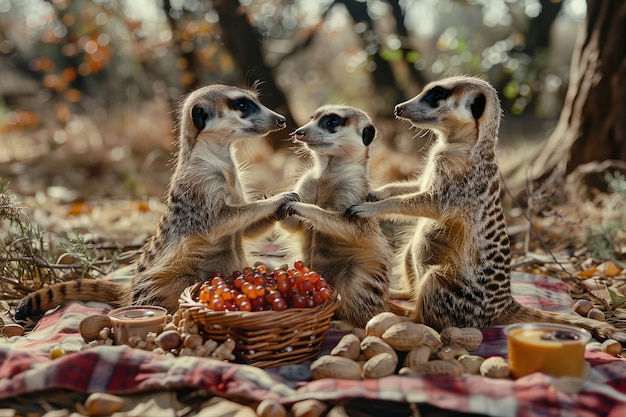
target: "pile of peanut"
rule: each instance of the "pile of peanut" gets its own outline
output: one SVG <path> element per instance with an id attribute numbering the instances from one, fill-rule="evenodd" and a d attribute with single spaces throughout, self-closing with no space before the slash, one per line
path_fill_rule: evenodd
<path id="1" fill-rule="evenodd" d="M 484 339 L 479 329 L 450 327 L 445 329 L 440 333 L 425 325 L 404 320 L 393 313 L 385 312 L 374 316 L 366 325 L 365 329 L 357 329 L 343 337 L 329 355 L 325 355 L 312 362 L 310 369 L 313 379 L 332 378 L 353 379 L 382 378 L 396 373 L 407 376 L 416 375 L 438 375 L 456 377 L 465 374 L 477 374 L 494 378 L 509 378 L 509 365 L 503 357 L 494 356 L 487 359 L 468 353 L 477 349 Z M 400 356 L 404 356 L 402 366 L 398 366 Z"/>
<path id="2" fill-rule="evenodd" d="M 172 356 L 185 356 L 208 357 L 231 361 L 235 359 L 233 352 L 235 345 L 234 339 L 227 339 L 221 344 L 211 339 L 205 339 L 200 333 L 196 322 L 189 317 L 187 312 L 183 313 L 179 311 L 173 316 L 168 314 L 163 332 L 158 334 L 151 332 L 147 334 L 145 338 L 134 336 L 129 337 L 128 345 L 135 348 Z M 79 329 L 83 338 L 87 344 L 82 347 L 82 350 L 101 345 L 113 345 L 114 341 L 110 325 L 103 316 L 91 316 L 92 320 L 82 323 Z"/>

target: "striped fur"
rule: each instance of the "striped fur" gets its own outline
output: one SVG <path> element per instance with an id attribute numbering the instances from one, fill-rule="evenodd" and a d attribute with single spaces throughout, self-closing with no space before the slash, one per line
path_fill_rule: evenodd
<path id="1" fill-rule="evenodd" d="M 370 189 L 368 168 L 370 143 L 374 140 L 376 131 L 369 117 L 360 110 L 343 106 L 323 106 L 314 113 L 311 122 L 297 129 L 292 135 L 302 152 L 309 154 L 315 163 L 299 178 L 294 190 L 300 195 L 302 202 L 287 203 L 282 209 L 283 213 L 292 216 L 282 222 L 283 227 L 295 234 L 300 243 L 297 250 L 304 263 L 327 279 L 341 297 L 342 303 L 335 315 L 337 319 L 347 322 L 350 326 L 363 327 L 369 319 L 378 313 L 388 309 L 388 297 L 391 251 L 376 219 L 363 219 L 357 222 L 352 222 L 342 216 L 347 208 L 365 200 Z"/>
<path id="2" fill-rule="evenodd" d="M 429 84 L 417 97 L 396 106 L 395 115 L 418 128 L 434 131 L 437 139 L 430 149 L 425 168 L 416 182 L 389 184 L 371 193 L 368 202 L 349 208 L 347 216 L 360 219 L 380 215 L 415 218 L 416 223 L 397 259 L 398 270 L 396 274 L 403 293 L 415 303 L 411 313 L 414 319 L 440 330 L 448 326 L 481 328 L 519 322 L 539 321 L 571 324 L 587 329 L 600 338 L 612 337 L 624 341 L 626 335 L 607 323 L 571 315 L 547 312 L 522 306 L 512 297 L 510 278 L 510 246 L 504 214 L 500 199 L 500 174 L 495 154 L 501 113 L 497 92 L 487 82 L 471 77 L 453 77 Z"/>

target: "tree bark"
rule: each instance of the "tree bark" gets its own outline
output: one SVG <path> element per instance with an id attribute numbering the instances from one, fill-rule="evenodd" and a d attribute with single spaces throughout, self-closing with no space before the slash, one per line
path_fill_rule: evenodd
<path id="1" fill-rule="evenodd" d="M 538 153 L 533 165 L 532 178 L 537 182 L 542 182 L 556 171 L 556 177 L 562 179 L 574 171 L 578 166 L 595 161 L 617 160 L 626 161 L 626 61 L 623 47 L 626 42 L 626 3 L 620 0 L 588 0 L 585 25 L 574 52 L 571 65 L 569 85 L 563 108 L 555 130 Z M 603 189 L 607 186 L 599 176 L 587 178 L 586 185 Z"/>

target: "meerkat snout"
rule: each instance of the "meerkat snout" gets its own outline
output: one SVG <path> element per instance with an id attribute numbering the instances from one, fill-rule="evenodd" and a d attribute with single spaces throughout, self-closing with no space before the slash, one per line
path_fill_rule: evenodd
<path id="1" fill-rule="evenodd" d="M 301 140 L 303 139 L 305 135 L 305 131 L 304 130 L 298 129 L 290 134 L 293 140 Z"/>
<path id="2" fill-rule="evenodd" d="M 282 129 L 286 127 L 286 118 L 282 116 L 279 115 L 276 120 L 276 124 L 278 128 L 278 129 Z"/>

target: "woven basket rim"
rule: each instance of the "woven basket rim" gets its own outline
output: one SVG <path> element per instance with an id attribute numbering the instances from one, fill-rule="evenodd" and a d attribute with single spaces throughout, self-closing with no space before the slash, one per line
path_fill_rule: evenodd
<path id="1" fill-rule="evenodd" d="M 202 314 L 208 318 L 219 318 L 228 320 L 237 319 L 248 321 L 259 319 L 267 320 L 280 318 L 284 321 L 287 316 L 301 316 L 302 314 L 311 315 L 322 313 L 333 313 L 338 308 L 341 301 L 338 293 L 331 287 L 331 296 L 323 303 L 310 308 L 290 308 L 280 311 L 274 310 L 252 311 L 216 311 L 211 309 L 205 304 L 199 301 L 195 301 L 193 296 L 204 282 L 199 282 L 185 289 L 181 295 L 179 301 L 180 308 L 183 309 L 195 310 L 196 314 Z"/>

